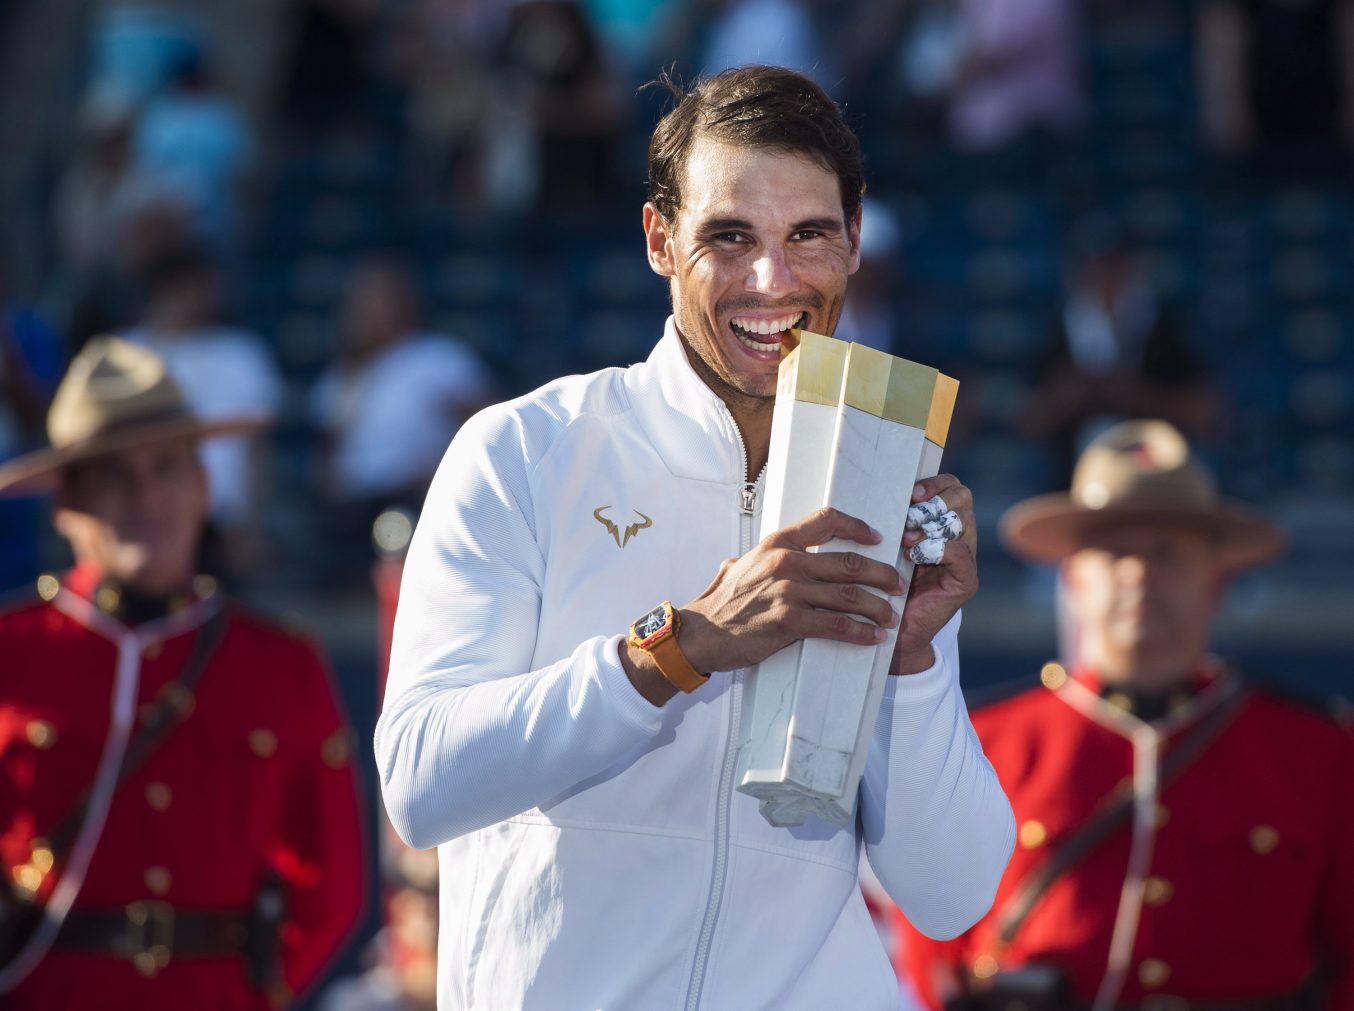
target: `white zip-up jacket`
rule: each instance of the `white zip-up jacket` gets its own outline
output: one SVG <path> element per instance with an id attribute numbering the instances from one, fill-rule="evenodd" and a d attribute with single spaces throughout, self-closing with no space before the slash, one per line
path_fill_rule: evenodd
<path id="1" fill-rule="evenodd" d="M 889 681 L 862 781 L 855 826 L 842 828 L 811 818 L 801 828 L 772 828 L 733 783 L 744 672 L 713 673 L 708 684 L 657 709 L 635 692 L 617 656 L 630 621 L 665 598 L 682 605 L 706 588 L 723 560 L 753 547 L 756 516 L 746 511 L 745 452 L 731 414 L 693 371 L 670 319 L 664 336 L 646 363 L 562 380 L 474 417 L 454 439 L 432 484 L 406 563 L 385 704 L 374 739 L 385 806 L 396 829 L 411 846 L 440 848 L 441 885 L 438 994 L 441 1009 L 897 1009 L 900 990 L 857 887 L 860 846 L 886 889 L 920 930 L 937 937 L 956 936 L 987 911 L 1014 844 L 1012 810 L 971 728 L 959 690 L 955 619 L 935 640 L 933 668 Z"/>

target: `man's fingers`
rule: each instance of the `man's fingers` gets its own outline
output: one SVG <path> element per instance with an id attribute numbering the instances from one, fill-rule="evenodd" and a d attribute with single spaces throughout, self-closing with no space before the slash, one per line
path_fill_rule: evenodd
<path id="1" fill-rule="evenodd" d="M 947 511 L 934 521 L 923 523 L 921 529 L 926 538 L 938 538 L 948 541 L 957 539 L 963 535 L 965 527 L 958 514 L 953 511 Z"/>
<path id="2" fill-rule="evenodd" d="M 909 507 L 905 523 L 905 530 L 922 529 L 926 524 L 935 522 L 947 513 L 952 512 L 943 497 L 938 494 L 924 501 L 919 502 Z"/>
<path id="3" fill-rule="evenodd" d="M 820 552 L 803 554 L 798 560 L 806 577 L 822 582 L 856 584 L 877 588 L 885 593 L 897 595 L 901 592 L 901 578 L 896 568 L 890 564 L 873 560 L 855 552 Z"/>
<path id="4" fill-rule="evenodd" d="M 934 477 L 920 480 L 915 485 L 912 497 L 913 503 L 924 502 L 936 496 L 942 497 L 949 508 L 961 514 L 971 509 L 973 503 L 971 491 L 953 475 L 941 474 Z"/>
<path id="5" fill-rule="evenodd" d="M 803 624 L 803 638 L 821 638 L 870 645 L 878 644 L 887 637 L 887 631 L 878 625 L 853 618 L 844 613 L 825 610 L 816 610 L 805 613 Z"/>
<path id="6" fill-rule="evenodd" d="M 888 599 L 856 584 L 833 584 L 818 583 L 806 585 L 802 597 L 804 603 L 815 609 L 838 612 L 862 617 L 879 626 L 892 627 L 898 623 L 898 617 Z"/>
<path id="7" fill-rule="evenodd" d="M 907 557 L 918 566 L 926 567 L 933 572 L 938 572 L 943 568 L 952 573 L 962 575 L 963 571 L 975 567 L 975 557 L 972 546 L 962 537 L 953 541 L 940 538 L 926 538 L 917 542 L 907 549 Z"/>
<path id="8" fill-rule="evenodd" d="M 805 549 L 823 544 L 838 538 L 864 544 L 877 544 L 882 536 L 865 522 L 831 507 L 823 507 L 804 519 L 772 534 L 769 539 L 772 543 Z"/>
<path id="9" fill-rule="evenodd" d="M 928 537 L 913 544 L 908 550 L 908 557 L 914 564 L 931 566 L 940 564 L 944 559 L 947 540 L 940 537 Z"/>

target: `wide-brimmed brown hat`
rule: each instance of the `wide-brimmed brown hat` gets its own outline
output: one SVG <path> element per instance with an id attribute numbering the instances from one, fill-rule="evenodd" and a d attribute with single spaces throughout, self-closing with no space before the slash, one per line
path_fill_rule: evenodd
<path id="1" fill-rule="evenodd" d="M 0 464 L 0 492 L 26 492 L 42 490 L 64 466 L 112 452 L 181 437 L 201 438 L 260 430 L 267 422 L 263 417 L 243 417 L 207 420 L 197 417 L 170 376 L 162 358 L 147 348 L 115 337 L 101 337 L 90 340 L 72 362 L 54 396 L 46 421 L 50 445 Z"/>
<path id="2" fill-rule="evenodd" d="M 999 534 L 1007 549 L 1034 562 L 1056 562 L 1087 546 L 1089 535 L 1130 522 L 1197 526 L 1216 536 L 1226 564 L 1233 568 L 1251 567 L 1273 559 L 1283 548 L 1286 540 L 1280 529 L 1265 516 L 1237 502 L 1221 499 L 1211 476 L 1195 458 L 1184 436 L 1169 423 L 1158 420 L 1139 420 L 1117 424 L 1090 443 L 1077 461 L 1070 492 L 1043 495 L 1015 504 L 1000 518 Z"/>

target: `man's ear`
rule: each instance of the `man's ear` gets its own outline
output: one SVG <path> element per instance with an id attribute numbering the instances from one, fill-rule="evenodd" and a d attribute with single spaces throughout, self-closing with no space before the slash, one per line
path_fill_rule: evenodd
<path id="1" fill-rule="evenodd" d="M 648 262 L 655 273 L 664 277 L 672 277 L 675 273 L 675 257 L 673 249 L 672 227 L 657 209 L 653 202 L 647 202 L 643 209 L 643 223 L 646 239 L 646 247 Z"/>
<path id="2" fill-rule="evenodd" d="M 1069 610 L 1075 613 L 1078 605 L 1080 584 L 1079 573 L 1076 563 L 1076 554 L 1065 557 L 1058 565 L 1058 574 L 1064 593 L 1064 599 Z"/>
<path id="3" fill-rule="evenodd" d="M 75 516 L 80 510 L 73 479 L 68 472 L 62 471 L 57 476 L 56 484 L 52 491 L 51 510 L 53 527 L 63 538 L 70 540 L 70 525 Z"/>
<path id="4" fill-rule="evenodd" d="M 859 204 L 856 209 L 850 222 L 848 222 L 847 234 L 849 246 L 850 257 L 848 273 L 854 273 L 858 270 L 861 261 L 860 242 L 861 227 L 863 216 L 863 204 Z"/>

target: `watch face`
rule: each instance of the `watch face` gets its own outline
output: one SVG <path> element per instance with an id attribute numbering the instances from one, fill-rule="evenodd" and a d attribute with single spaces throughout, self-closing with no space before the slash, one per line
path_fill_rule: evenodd
<path id="1" fill-rule="evenodd" d="M 639 618 L 635 623 L 635 634 L 641 639 L 646 639 L 662 629 L 666 623 L 665 609 L 661 605 Z"/>

